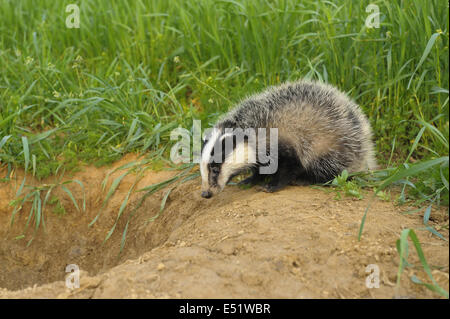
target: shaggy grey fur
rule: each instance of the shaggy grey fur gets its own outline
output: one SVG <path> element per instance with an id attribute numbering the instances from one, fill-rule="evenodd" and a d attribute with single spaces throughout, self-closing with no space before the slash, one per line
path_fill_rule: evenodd
<path id="1" fill-rule="evenodd" d="M 350 172 L 372 170 L 376 168 L 372 138 L 371 128 L 368 120 L 358 105 L 351 100 L 348 96 L 329 85 L 317 82 L 302 81 L 287 83 L 269 88 L 262 93 L 256 94 L 245 99 L 218 121 L 214 127 L 222 131 L 226 128 L 278 128 L 279 159 L 285 155 L 289 157 L 288 170 L 295 169 L 298 163 L 299 170 L 298 179 L 305 179 L 311 182 L 323 182 L 331 179 L 341 173 L 345 169 Z"/>

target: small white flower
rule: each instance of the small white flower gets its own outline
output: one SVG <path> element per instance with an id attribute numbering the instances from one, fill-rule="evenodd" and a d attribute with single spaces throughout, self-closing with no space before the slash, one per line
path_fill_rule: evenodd
<path id="1" fill-rule="evenodd" d="M 80 68 L 81 68 L 81 65 L 83 61 L 83 59 L 79 54 L 75 59 L 72 66 L 73 69 Z"/>
<path id="2" fill-rule="evenodd" d="M 25 60 L 25 65 L 28 65 L 34 62 L 34 58 L 33 58 L 29 56 L 27 56 L 27 58 Z"/>
<path id="3" fill-rule="evenodd" d="M 175 56 L 173 60 L 175 64 L 176 62 L 177 64 L 180 63 L 180 60 L 179 56 Z"/>

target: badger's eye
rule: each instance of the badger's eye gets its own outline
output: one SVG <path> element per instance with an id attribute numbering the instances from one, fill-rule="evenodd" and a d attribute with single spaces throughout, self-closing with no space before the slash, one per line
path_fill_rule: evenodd
<path id="1" fill-rule="evenodd" d="M 212 168 L 211 166 L 211 170 L 213 174 L 219 174 L 220 170 L 220 168 L 216 166 L 213 166 Z"/>

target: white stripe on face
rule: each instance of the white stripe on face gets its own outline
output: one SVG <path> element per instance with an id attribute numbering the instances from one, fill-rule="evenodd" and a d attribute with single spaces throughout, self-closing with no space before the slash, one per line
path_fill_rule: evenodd
<path id="1" fill-rule="evenodd" d="M 203 149 L 200 166 L 200 169 L 203 183 L 209 184 L 208 183 L 208 170 L 207 166 L 211 158 L 211 153 L 215 144 L 217 140 L 220 136 L 220 130 L 214 128 L 207 143 L 206 144 Z"/>

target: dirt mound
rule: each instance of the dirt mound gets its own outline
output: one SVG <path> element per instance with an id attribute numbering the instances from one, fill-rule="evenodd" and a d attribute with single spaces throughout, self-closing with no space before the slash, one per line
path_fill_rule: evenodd
<path id="1" fill-rule="evenodd" d="M 0 184 L 0 234 L 2 238 L 0 245 L 0 298 L 45 298 L 49 297 L 86 298 L 134 297 L 233 298 L 379 298 L 405 297 L 414 298 L 439 297 L 423 287 L 412 283 L 409 278 L 412 274 L 428 282 L 411 245 L 409 261 L 414 266 L 405 270 L 399 290 L 395 288 L 399 258 L 395 244 L 403 228 L 414 228 L 417 232 L 428 262 L 438 283 L 447 290 L 449 286 L 449 244 L 423 230 L 422 216 L 418 214 L 404 215 L 405 208 L 378 200 L 373 203 L 367 218 L 362 240 L 357 242 L 358 227 L 369 200 L 334 199 L 334 194 L 309 187 L 289 187 L 275 194 L 260 193 L 255 189 L 244 190 L 234 186 L 227 187 L 224 192 L 209 200 L 201 199 L 198 179 L 184 183 L 171 192 L 162 215 L 149 223 L 149 218 L 158 214 L 165 189 L 147 198 L 131 220 L 126 245 L 122 254 L 118 254 L 127 215 L 122 216 L 111 238 L 104 243 L 105 237 L 115 221 L 120 206 L 134 180 L 132 176 L 126 176 L 92 228 L 87 225 L 98 213 L 105 194 L 101 190 L 101 183 L 108 170 L 87 167 L 73 177 L 82 181 L 87 191 L 87 209 L 85 213 L 76 211 L 69 198 L 61 192 L 62 203 L 68 212 L 61 217 L 47 212 L 46 219 L 47 232 L 40 230 L 30 246 L 25 247 L 30 234 L 20 240 L 13 239 L 22 231 L 28 215 L 25 207 L 13 226 L 9 226 L 12 208 L 6 204 L 13 198 L 15 188 L 10 184 Z M 72 290 L 65 287 L 65 267 L 69 264 L 77 264 L 81 270 L 81 288 Z M 380 271 L 380 288 L 366 288 L 366 267 L 374 263 Z M 175 173 L 149 171 L 137 188 L 165 180 Z M 432 211 L 434 227 L 448 225 L 448 214 L 444 209 Z M 142 194 L 135 194 L 130 199 L 130 209 L 135 205 Z M 74 197 L 79 199 L 82 193 L 74 187 Z M 113 167 L 123 164 L 133 158 L 127 157 Z M 448 227 L 440 230 L 448 240 Z"/>

